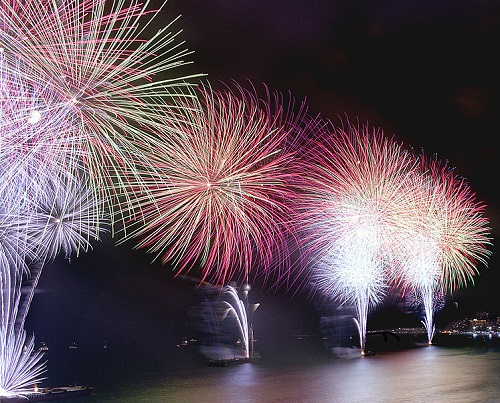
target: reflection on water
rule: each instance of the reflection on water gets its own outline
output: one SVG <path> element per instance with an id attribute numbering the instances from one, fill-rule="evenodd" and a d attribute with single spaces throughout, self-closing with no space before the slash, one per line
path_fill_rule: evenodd
<path id="1" fill-rule="evenodd" d="M 250 403 L 281 402 L 478 402 L 500 402 L 500 351 L 467 347 L 445 347 L 431 346 L 398 351 L 379 353 L 373 356 L 351 359 L 329 358 L 325 360 L 311 360 L 305 363 L 291 361 L 284 366 L 265 361 L 218 368 L 200 365 L 165 373 L 158 371 L 145 372 L 126 378 L 107 380 L 98 385 L 93 396 L 82 399 L 72 399 L 73 403 L 93 402 L 173 402 L 178 403 L 189 402 L 232 402 Z"/>

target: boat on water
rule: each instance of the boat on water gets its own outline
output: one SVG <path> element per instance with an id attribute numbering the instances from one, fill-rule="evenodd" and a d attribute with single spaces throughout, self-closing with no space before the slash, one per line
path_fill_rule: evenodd
<path id="1" fill-rule="evenodd" d="M 223 367 L 235 365 L 239 364 L 255 362 L 257 359 L 257 357 L 241 357 L 241 358 L 219 359 L 211 359 L 207 360 L 207 362 L 208 366 L 217 367 Z"/>
<path id="2" fill-rule="evenodd" d="M 4 397 L 0 397 L 0 403 L 24 403 L 48 401 L 63 399 L 88 395 L 93 391 L 93 387 L 89 386 L 71 385 L 67 386 L 48 388 L 35 388 L 33 392 L 22 396 Z"/>
<path id="3" fill-rule="evenodd" d="M 253 363 L 257 362 L 260 358 L 260 353 L 254 350 L 253 354 L 248 357 L 243 356 L 230 358 L 218 358 L 220 359 L 212 358 L 207 360 L 208 366 L 217 367 L 223 367 L 247 363 Z"/>

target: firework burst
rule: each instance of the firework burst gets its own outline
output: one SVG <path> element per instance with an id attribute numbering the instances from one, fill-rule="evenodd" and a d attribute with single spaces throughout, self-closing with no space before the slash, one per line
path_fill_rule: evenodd
<path id="1" fill-rule="evenodd" d="M 91 247 L 91 240 L 99 240 L 99 233 L 106 230 L 109 221 L 105 215 L 102 202 L 96 197 L 95 193 L 86 177 L 66 175 L 58 178 L 51 177 L 41 183 L 33 194 L 37 195 L 31 202 L 27 209 L 27 219 L 26 234 L 37 258 L 43 262 L 52 260 L 62 251 L 68 260 L 72 254 L 78 255 L 81 250 L 86 251 Z"/>
<path id="2" fill-rule="evenodd" d="M 331 133 L 321 133 L 304 155 L 303 181 L 299 183 L 303 191 L 297 210 L 299 215 L 298 220 L 303 236 L 305 248 L 312 262 L 313 285 L 327 296 L 356 307 L 361 350 L 365 350 L 366 322 L 369 309 L 381 301 L 385 293 L 387 272 L 392 267 L 399 242 L 403 242 L 405 231 L 405 208 L 408 204 L 408 193 L 406 187 L 409 183 L 410 175 L 415 163 L 411 156 L 395 143 L 383 137 L 382 132 L 372 131 L 366 126 L 359 127 L 349 122 L 346 128 L 332 128 Z"/>
<path id="3" fill-rule="evenodd" d="M 26 191 L 33 179 L 48 172 L 56 173 L 70 169 L 70 160 L 82 157 L 74 151 L 78 148 L 78 141 L 72 134 L 71 124 L 60 110 L 52 107 L 56 100 L 47 85 L 38 83 L 34 72 L 3 49 L 0 52 L 0 161 L 2 168 L 0 190 L 16 188 Z"/>
<path id="4" fill-rule="evenodd" d="M 91 239 L 97 239 L 102 225 L 108 221 L 104 219 L 104 207 L 112 214 L 118 197 L 121 202 L 128 202 L 128 194 L 121 192 L 125 178 L 136 173 L 134 166 L 136 159 L 147 165 L 134 144 L 142 142 L 159 122 L 165 123 L 165 116 L 158 115 L 156 105 L 167 98 L 176 97 L 188 86 L 187 77 L 170 77 L 171 69 L 185 65 L 183 58 L 189 54 L 168 26 L 144 40 L 158 11 L 147 11 L 148 2 L 85 0 L 4 0 L 0 7 L 0 192 L 3 197 L 0 215 L 0 267 L 2 274 L 1 394 L 24 394 L 26 384 L 38 379 L 43 367 L 39 365 L 39 355 L 33 354 L 33 341 L 28 340 L 23 329 L 25 317 L 43 265 L 62 251 L 67 256 L 89 248 Z M 29 275 L 27 263 L 32 264 L 37 271 L 29 280 L 28 298 L 20 291 L 24 274 Z M 27 353 L 21 352 L 26 342 Z M 135 185 L 141 181 L 136 175 Z"/>
<path id="5" fill-rule="evenodd" d="M 287 259 L 286 229 L 289 225 L 291 210 L 286 202 L 293 197 L 290 183 L 294 174 L 291 166 L 293 153 L 288 143 L 304 115 L 303 108 L 296 116 L 280 104 L 280 96 L 276 94 L 274 99 L 268 93 L 268 99 L 259 99 L 255 93 L 236 86 L 235 90 L 216 91 L 207 86 L 201 86 L 198 99 L 192 98 L 179 105 L 179 114 L 170 132 L 162 134 L 146 153 L 155 170 L 145 173 L 143 180 L 148 186 L 148 193 L 136 200 L 134 214 L 140 225 L 125 238 L 141 238 L 137 246 L 160 256 L 163 263 L 172 262 L 180 273 L 198 265 L 203 269 L 202 277 L 223 284 L 236 273 L 243 276 L 258 265 L 267 275 L 276 264 Z"/>
<path id="6" fill-rule="evenodd" d="M 478 264 L 487 265 L 487 259 L 491 253 L 488 248 L 492 240 L 490 236 L 489 221 L 484 215 L 486 205 L 478 200 L 465 180 L 457 176 L 451 168 L 435 159 L 428 159 L 423 154 L 420 158 L 419 174 L 415 177 L 417 182 L 413 189 L 414 216 L 409 227 L 411 235 L 406 243 L 398 266 L 394 272 L 397 282 L 401 284 L 404 290 L 416 295 L 421 299 L 425 314 L 423 322 L 427 332 L 429 344 L 435 334 L 434 317 L 437 302 L 448 292 L 452 292 L 473 282 L 474 276 L 478 274 Z"/>
<path id="7" fill-rule="evenodd" d="M 152 22 L 160 10 L 148 10 L 147 5 L 134 1 L 126 3 L 122 1 L 105 2 L 98 0 L 25 1 L 7 0 L 0 9 L 0 42 L 4 54 L 19 60 L 18 64 L 24 69 L 24 77 L 32 77 L 34 88 L 50 88 L 50 104 L 43 110 L 36 109 L 30 119 L 38 124 L 48 124 L 57 129 L 40 131 L 58 136 L 61 127 L 69 128 L 73 146 L 72 153 L 80 154 L 95 188 L 100 190 L 112 211 L 118 192 L 126 203 L 129 193 L 120 191 L 124 178 L 136 172 L 132 160 L 141 157 L 134 143 L 143 141 L 152 133 L 148 127 L 159 120 L 156 106 L 160 101 L 177 96 L 187 86 L 189 77 L 170 77 L 169 70 L 188 64 L 182 59 L 190 53 L 180 47 L 184 44 L 176 38 L 179 34 L 170 32 L 170 25 L 158 31 L 149 39 L 144 39 L 147 33 L 151 33 Z M 54 123 L 55 117 L 65 120 L 65 125 Z"/>
<path id="8" fill-rule="evenodd" d="M 4 202 L 0 212 L 0 255 L 1 285 L 0 359 L 0 394 L 6 396 L 26 394 L 33 391 L 32 386 L 43 379 L 41 375 L 45 372 L 45 365 L 42 361 L 43 354 L 34 350 L 34 337 L 27 337 L 24 327 L 25 320 L 44 264 L 63 251 L 67 257 L 89 247 L 91 238 L 98 239 L 99 232 L 106 221 L 102 214 L 102 208 L 95 200 L 95 192 L 89 189 L 86 182 L 68 175 L 63 178 L 47 177 L 39 177 L 28 186 L 29 192 L 21 192 L 16 188 L 9 194 L 4 190 Z"/>
<path id="9" fill-rule="evenodd" d="M 478 273 L 478 264 L 487 265 L 487 260 L 492 252 L 487 248 L 492 245 L 492 239 L 490 235 L 489 220 L 484 214 L 487 206 L 478 199 L 465 179 L 455 174 L 454 170 L 436 160 L 432 160 L 427 163 L 430 181 L 429 185 L 433 194 L 440 194 L 441 200 L 440 211 L 433 211 L 435 207 L 427 209 L 440 218 L 432 221 L 432 234 L 439 248 L 442 271 L 440 278 L 443 289 L 452 292 L 473 282 L 474 278 Z M 431 199 L 431 204 L 434 204 L 434 199 Z"/>
<path id="10" fill-rule="evenodd" d="M 28 268 L 25 261 L 31 257 L 26 235 L 22 229 L 24 225 L 18 215 L 20 204 L 17 194 L 3 192 L 0 207 L 0 397 L 26 394 L 30 391 L 29 387 L 40 381 L 45 370 L 45 365 L 42 361 L 42 354 L 34 351 L 34 337 L 27 337 L 24 327 L 24 322 L 26 315 L 22 290 L 23 277 L 28 274 Z M 9 196 L 16 196 L 10 200 Z"/>

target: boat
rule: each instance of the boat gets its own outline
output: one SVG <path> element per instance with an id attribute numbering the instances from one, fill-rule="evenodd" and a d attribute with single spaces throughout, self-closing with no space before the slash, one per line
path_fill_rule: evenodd
<path id="1" fill-rule="evenodd" d="M 211 359 L 207 360 L 207 362 L 208 366 L 217 367 L 224 367 L 229 366 L 246 363 L 250 363 L 256 361 L 257 357 L 240 357 L 242 358 L 220 359 Z"/>
<path id="2" fill-rule="evenodd" d="M 93 387 L 89 386 L 73 385 L 66 386 L 47 388 L 35 388 L 32 392 L 21 396 L 7 397 L 0 397 L 0 403 L 21 403 L 38 402 L 65 399 L 88 395 L 93 391 Z"/>
<path id="3" fill-rule="evenodd" d="M 208 366 L 217 367 L 223 367 L 247 363 L 253 363 L 259 360 L 260 356 L 259 352 L 254 351 L 252 355 L 248 357 L 242 357 L 224 358 L 214 359 L 216 358 L 208 359 L 207 362 Z"/>

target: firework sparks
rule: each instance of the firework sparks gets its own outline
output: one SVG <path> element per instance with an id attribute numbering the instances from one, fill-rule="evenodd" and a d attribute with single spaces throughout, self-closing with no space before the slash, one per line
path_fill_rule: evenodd
<path id="1" fill-rule="evenodd" d="M 0 54 L 0 161 L 2 165 L 0 189 L 24 188 L 42 173 L 67 171 L 70 159 L 76 157 L 74 151 L 77 147 L 78 141 L 70 136 L 72 132 L 70 123 L 59 109 L 51 106 L 57 101 L 47 86 L 37 81 L 35 73 L 29 67 L 24 65 L 17 59 L 4 50 Z"/>
<path id="2" fill-rule="evenodd" d="M 104 214 L 102 202 L 98 198 L 89 183 L 85 178 L 66 175 L 61 178 L 50 177 L 38 186 L 36 197 L 28 207 L 27 212 L 28 216 L 26 230 L 27 236 L 34 248 L 35 255 L 42 261 L 52 260 L 62 251 L 67 259 L 74 253 L 78 256 L 80 250 L 87 251 L 91 246 L 90 240 L 99 240 L 99 231 L 104 231 L 109 222 Z"/>
<path id="3" fill-rule="evenodd" d="M 361 349 L 364 353 L 366 333 L 366 322 L 369 309 L 379 303 L 384 296 L 386 287 L 386 273 L 391 267 L 397 248 L 405 229 L 404 219 L 408 193 L 405 188 L 410 179 L 409 175 L 415 164 L 411 156 L 398 145 L 384 138 L 382 132 L 371 132 L 367 126 L 359 127 L 349 123 L 347 129 L 333 129 L 331 133 L 322 134 L 305 155 L 304 181 L 300 183 L 304 193 L 298 208 L 300 225 L 304 234 L 305 245 L 313 260 L 320 263 L 313 265 L 313 282 L 315 287 L 327 296 L 356 307 Z"/>
<path id="4" fill-rule="evenodd" d="M 248 316 L 256 310 L 259 304 L 248 305 L 248 283 L 241 288 L 245 300 L 240 299 L 237 289 L 232 285 L 221 287 L 205 283 L 199 289 L 203 297 L 202 301 L 196 305 L 191 313 L 194 319 L 193 327 L 197 328 L 200 342 L 201 353 L 210 359 L 215 360 L 253 357 L 253 331 Z"/>
<path id="5" fill-rule="evenodd" d="M 136 201 L 134 213 L 142 224 L 125 238 L 142 238 L 137 245 L 161 257 L 163 263 L 173 262 L 179 273 L 190 269 L 196 264 L 203 268 L 203 279 L 208 278 L 222 285 L 236 273 L 243 275 L 254 269 L 256 263 L 268 274 L 276 261 L 286 260 L 287 252 L 285 231 L 290 221 L 290 209 L 286 201 L 294 196 L 289 185 L 293 176 L 291 168 L 292 152 L 286 149 L 292 133 L 298 122 L 304 115 L 300 113 L 294 116 L 281 105 L 271 112 L 271 99 L 260 101 L 254 93 L 237 86 L 235 91 L 215 91 L 204 85 L 198 99 L 188 99 L 179 109 L 182 113 L 172 131 L 151 146 L 148 157 L 156 169 L 153 173 L 147 173 L 142 181 L 148 185 L 148 193 Z"/>
<path id="6" fill-rule="evenodd" d="M 89 190 L 85 182 L 80 182 L 68 176 L 56 182 L 54 177 L 45 178 L 38 177 L 39 182 L 32 181 L 29 194 L 12 191 L 10 194 L 3 192 L 11 199 L 4 199 L 4 205 L 0 212 L 0 266 L 1 274 L 0 283 L 2 295 L 1 301 L 0 341 L 0 391 L 5 396 L 26 394 L 32 392 L 32 385 L 43 380 L 41 376 L 45 371 L 45 364 L 41 361 L 44 354 L 34 351 L 34 337 L 27 338 L 24 328 L 24 324 L 42 268 L 45 262 L 54 258 L 62 250 L 68 258 L 71 253 L 78 253 L 80 249 L 87 249 L 90 245 L 90 237 L 97 238 L 99 230 L 106 220 L 101 216 L 102 211 L 96 203 L 95 192 Z M 28 263 L 35 265 L 38 270 L 28 270 Z M 23 281 L 24 276 L 29 276 L 31 271 L 31 277 Z M 21 292 L 22 288 L 27 288 L 27 292 Z"/>
<path id="7" fill-rule="evenodd" d="M 0 339 L 0 397 L 9 397 L 26 395 L 33 392 L 33 385 L 45 379 L 42 375 L 45 371 L 45 363 L 42 362 L 43 354 L 34 350 L 34 337 L 27 338 L 24 328 L 14 328 L 14 326 L 1 329 Z"/>
<path id="8" fill-rule="evenodd" d="M 124 178 L 135 172 L 133 161 L 141 157 L 134 144 L 145 140 L 151 133 L 150 125 L 159 121 L 156 105 L 162 100 L 178 96 L 188 84 L 189 77 L 168 77 L 168 72 L 187 63 L 182 59 L 191 53 L 180 48 L 184 44 L 178 40 L 178 33 L 172 33 L 170 25 L 160 30 L 149 39 L 143 39 L 159 10 L 149 10 L 137 1 L 130 1 L 126 7 L 123 1 L 109 2 L 92 0 L 56 1 L 39 0 L 30 2 L 9 0 L 0 7 L 0 43 L 4 54 L 19 60 L 25 77 L 32 77 L 34 88 L 49 88 L 51 102 L 41 110 L 32 108 L 26 124 L 34 125 L 51 124 L 54 130 L 40 129 L 39 133 L 60 135 L 59 127 L 69 127 L 74 149 L 70 152 L 80 154 L 95 188 L 104 193 L 102 199 L 116 201 L 113 197 L 118 193 L 127 202 L 129 193 L 116 190 L 122 187 Z M 54 122 L 55 116 L 66 121 L 65 125 Z M 109 208 L 113 211 L 114 204 L 110 202 Z M 141 164 L 148 164 L 145 158 Z"/>
<path id="9" fill-rule="evenodd" d="M 487 260 L 492 253 L 488 248 L 493 240 L 490 236 L 489 219 L 483 215 L 487 206 L 478 199 L 466 181 L 455 174 L 453 170 L 437 161 L 430 161 L 428 165 L 428 171 L 432 181 L 431 186 L 434 193 L 442 193 L 441 219 L 437 221 L 440 225 L 433 225 L 432 229 L 440 251 L 440 260 L 442 267 L 441 281 L 443 289 L 453 292 L 473 281 L 478 272 L 477 267 L 479 263 L 487 266 Z"/>
<path id="10" fill-rule="evenodd" d="M 420 159 L 420 175 L 416 176 L 417 183 L 413 190 L 414 216 L 410 230 L 412 235 L 404 245 L 404 251 L 395 274 L 398 282 L 402 283 L 403 288 L 420 297 L 425 311 L 424 323 L 430 344 L 435 333 L 434 316 L 437 301 L 448 292 L 452 292 L 472 281 L 478 272 L 478 262 L 487 266 L 487 259 L 492 252 L 487 249 L 491 243 L 489 221 L 484 215 L 485 205 L 478 200 L 464 179 L 457 176 L 451 168 L 435 159 L 429 159 L 422 155 Z"/>
<path id="11" fill-rule="evenodd" d="M 144 142 L 158 122 L 165 123 L 165 116 L 158 115 L 156 105 L 162 100 L 180 95 L 191 77 L 167 77 L 170 70 L 186 64 L 183 58 L 189 54 L 178 39 L 178 34 L 169 32 L 171 25 L 160 30 L 149 39 L 143 39 L 159 10 L 147 10 L 148 3 L 92 0 L 37 0 L 33 1 L 5 0 L 0 7 L 0 193 L 4 197 L 0 214 L 0 268 L 2 272 L 2 322 L 0 391 L 5 395 L 25 393 L 26 383 L 38 379 L 44 367 L 39 365 L 40 355 L 33 354 L 33 341 L 28 340 L 23 329 L 26 314 L 44 263 L 63 251 L 67 256 L 87 249 L 108 221 L 104 217 L 104 207 L 113 215 L 115 201 L 127 202 L 129 194 L 121 192 L 124 180 L 135 173 L 134 162 L 142 157 L 134 144 Z M 23 275 L 29 273 L 27 263 L 34 265 L 37 270 L 27 300 L 22 300 L 20 291 Z M 26 342 L 27 352 L 21 352 Z"/>
<path id="12" fill-rule="evenodd" d="M 28 388 L 42 379 L 41 375 L 45 372 L 45 365 L 42 361 L 42 354 L 34 351 L 34 337 L 27 337 L 24 327 L 25 314 L 22 298 L 22 282 L 23 276 L 28 274 L 28 269 L 25 260 L 30 255 L 26 236 L 22 229 L 21 221 L 18 217 L 17 212 L 20 198 L 9 199 L 9 195 L 4 192 L 0 206 L 0 344 L 0 397 L 4 396 L 23 395 L 33 390 Z"/>
<path id="13" fill-rule="evenodd" d="M 249 329 L 246 309 L 243 301 L 239 297 L 236 289 L 231 286 L 225 286 L 222 295 L 223 300 L 222 302 L 225 309 L 221 320 L 224 320 L 229 314 L 236 321 L 243 346 L 242 347 L 246 358 L 250 358 Z"/>

